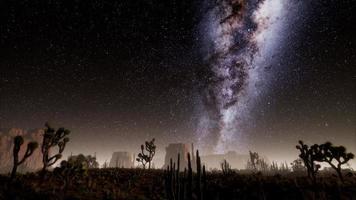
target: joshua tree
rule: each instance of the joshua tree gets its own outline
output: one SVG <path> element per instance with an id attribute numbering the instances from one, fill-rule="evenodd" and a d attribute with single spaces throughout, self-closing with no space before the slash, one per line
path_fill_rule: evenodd
<path id="1" fill-rule="evenodd" d="M 16 177 L 17 167 L 23 163 L 24 163 L 26 159 L 32 155 L 34 151 L 38 146 L 38 143 L 36 142 L 32 142 L 28 143 L 26 151 L 22 159 L 19 162 L 19 156 L 18 154 L 24 141 L 23 137 L 21 136 L 16 136 L 14 139 L 13 158 L 13 164 L 14 162 L 13 168 L 11 174 L 11 179 L 13 179 Z"/>
<path id="2" fill-rule="evenodd" d="M 68 130 L 63 128 L 59 128 L 56 132 L 47 122 L 45 125 L 46 127 L 41 148 L 41 149 L 43 156 L 43 166 L 42 171 L 45 172 L 47 167 L 51 166 L 57 162 L 62 156 L 62 152 L 63 152 L 67 142 L 69 141 L 69 137 L 65 137 L 71 132 Z M 58 148 L 58 153 L 52 156 L 49 155 L 51 150 L 57 146 Z"/>
<path id="3" fill-rule="evenodd" d="M 354 158 L 354 154 L 346 152 L 346 148 L 342 146 L 334 146 L 329 142 L 320 145 L 314 144 L 310 148 L 301 141 L 299 141 L 299 145 L 295 147 L 301 151 L 299 157 L 303 160 L 304 164 L 308 171 L 308 176 L 312 178 L 315 183 L 315 176 L 321 165 L 315 164 L 315 162 L 327 162 L 337 173 L 341 181 L 343 181 L 342 171 L 342 165 L 347 164 L 348 161 Z"/>
<path id="4" fill-rule="evenodd" d="M 141 145 L 141 149 L 142 153 L 139 153 L 137 159 L 136 157 L 136 161 L 141 163 L 144 169 L 146 168 L 146 165 L 149 159 L 148 156 L 143 153 L 144 151 L 144 145 Z"/>
<path id="5" fill-rule="evenodd" d="M 327 162 L 337 173 L 341 181 L 343 181 L 343 178 L 341 170 L 342 170 L 341 166 L 345 164 L 347 164 L 348 161 L 354 158 L 354 154 L 346 152 L 346 148 L 342 146 L 333 146 L 332 143 L 328 142 L 327 142 L 324 144 L 320 145 L 320 147 L 322 151 L 322 156 L 323 154 L 322 161 L 323 161 Z"/>
<path id="6" fill-rule="evenodd" d="M 154 137 L 151 141 L 147 141 L 146 140 L 145 145 L 141 145 L 141 153 L 138 154 L 138 158 L 136 158 L 137 161 L 142 163 L 143 167 L 144 168 L 145 168 L 147 163 L 148 163 L 148 167 L 150 170 L 151 166 L 151 162 L 155 154 L 156 150 L 156 145 L 154 144 L 155 140 Z M 147 154 L 144 152 L 147 151 Z"/>
<path id="7" fill-rule="evenodd" d="M 307 169 L 308 175 L 308 177 L 312 179 L 315 184 L 316 180 L 316 175 L 319 169 L 320 169 L 320 165 L 315 163 L 316 162 L 320 162 L 324 159 L 323 158 L 320 146 L 316 144 L 315 144 L 310 147 L 307 145 L 302 142 L 304 141 L 299 141 L 299 145 L 296 146 L 296 147 L 300 152 L 299 157 L 303 160 L 304 164 L 304 165 Z"/>

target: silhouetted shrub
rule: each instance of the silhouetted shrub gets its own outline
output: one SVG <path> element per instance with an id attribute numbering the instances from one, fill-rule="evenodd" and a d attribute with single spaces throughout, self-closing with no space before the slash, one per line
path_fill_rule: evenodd
<path id="1" fill-rule="evenodd" d="M 99 163 L 96 161 L 96 157 L 89 155 L 85 156 L 82 154 L 78 154 L 80 155 L 73 155 L 69 157 L 67 159 L 69 163 L 77 164 L 81 164 L 85 169 L 93 168 L 97 168 L 99 167 Z"/>
<path id="2" fill-rule="evenodd" d="M 87 170 L 88 169 L 83 166 L 83 163 L 70 161 L 65 161 L 65 160 L 61 162 L 59 167 L 57 167 L 53 170 L 53 174 L 56 178 L 60 179 L 62 183 L 60 188 L 66 192 L 68 187 L 69 187 L 72 185 L 73 181 L 80 178 L 86 173 Z"/>

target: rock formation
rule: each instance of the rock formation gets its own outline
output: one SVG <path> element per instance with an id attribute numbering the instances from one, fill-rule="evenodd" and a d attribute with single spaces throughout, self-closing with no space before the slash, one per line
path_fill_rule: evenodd
<path id="1" fill-rule="evenodd" d="M 188 164 L 187 154 L 192 152 L 194 151 L 192 143 L 190 149 L 190 144 L 180 143 L 171 143 L 173 144 L 169 144 L 167 148 L 166 146 L 166 153 L 165 157 L 164 166 L 162 167 L 166 168 L 170 164 L 170 160 L 171 158 L 173 162 L 177 162 L 177 157 L 179 153 L 180 155 L 180 169 L 183 170 L 185 169 L 183 168 L 187 168 Z M 191 159 L 194 160 L 194 154 Z M 193 161 L 192 161 L 192 163 L 196 163 Z"/>
<path id="2" fill-rule="evenodd" d="M 12 128 L 10 129 L 0 129 L 0 173 L 9 173 L 13 165 L 13 148 L 14 144 L 13 142 L 15 136 L 19 135 L 23 136 L 24 140 L 23 146 L 26 147 L 29 141 L 36 141 L 40 146 L 42 142 L 42 134 L 45 132 L 41 129 L 30 130 L 28 131 L 17 128 Z M 40 148 L 37 148 L 34 152 L 32 156 L 27 159 L 23 165 L 19 166 L 18 172 L 22 172 L 35 171 L 42 167 L 42 154 Z M 26 148 L 21 148 L 19 154 L 21 158 L 25 154 Z"/>
<path id="3" fill-rule="evenodd" d="M 130 168 L 134 167 L 134 165 L 135 159 L 133 154 L 128 152 L 114 152 L 111 158 L 109 165 L 109 167 L 114 168 Z"/>

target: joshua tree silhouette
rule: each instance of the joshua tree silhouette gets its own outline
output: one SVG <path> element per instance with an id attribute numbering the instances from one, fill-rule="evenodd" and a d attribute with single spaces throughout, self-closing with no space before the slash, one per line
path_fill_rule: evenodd
<path id="1" fill-rule="evenodd" d="M 23 137 L 21 136 L 16 136 L 14 139 L 13 158 L 13 164 L 14 162 L 13 168 L 11 174 L 11 180 L 12 180 L 16 177 L 17 167 L 23 163 L 25 162 L 25 160 L 31 156 L 36 148 L 38 147 L 38 143 L 36 142 L 30 142 L 28 143 L 26 151 L 22 159 L 19 162 L 19 156 L 18 154 L 24 141 Z"/>
<path id="2" fill-rule="evenodd" d="M 151 141 L 147 141 L 146 140 L 145 145 L 141 145 L 141 153 L 138 154 L 138 158 L 136 158 L 137 161 L 143 164 L 143 168 L 145 168 L 147 163 L 148 163 L 148 167 L 150 170 L 151 166 L 151 161 L 152 161 L 156 151 L 156 145 L 154 144 L 155 140 L 155 138 L 154 137 Z M 147 154 L 144 152 L 147 151 Z"/>
<path id="3" fill-rule="evenodd" d="M 43 156 L 43 160 L 42 158 L 43 163 L 43 167 L 42 169 L 43 173 L 45 172 L 47 167 L 51 166 L 57 162 L 62 156 L 62 152 L 63 152 L 67 142 L 69 141 L 69 137 L 65 137 L 71 132 L 68 130 L 63 128 L 59 128 L 56 132 L 47 122 L 45 125 L 46 127 L 41 148 L 41 149 Z M 58 153 L 52 156 L 50 156 L 50 150 L 54 147 L 55 147 L 58 146 Z"/>

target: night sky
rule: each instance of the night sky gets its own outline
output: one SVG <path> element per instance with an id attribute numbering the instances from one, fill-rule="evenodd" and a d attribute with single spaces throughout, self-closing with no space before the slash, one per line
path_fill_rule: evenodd
<path id="1" fill-rule="evenodd" d="M 309 143 L 330 141 L 336 144 L 343 145 L 356 154 L 356 69 L 356 2 L 348 0 L 285 1 L 283 21 L 278 17 L 280 28 L 273 32 L 273 37 L 278 36 L 272 48 L 268 47 L 266 56 L 256 43 L 234 51 L 228 50 L 228 56 L 212 61 L 215 55 L 221 56 L 219 46 L 212 47 L 206 38 L 213 27 L 207 11 L 210 4 L 202 0 L 158 0 L 102 1 L 98 0 L 44 1 L 0 1 L 0 128 L 18 127 L 26 129 L 41 128 L 47 120 L 56 127 L 63 126 L 72 131 L 71 140 L 65 152 L 92 154 L 96 152 L 101 162 L 109 158 L 112 151 L 123 150 L 137 152 L 141 143 L 155 136 L 159 148 L 158 159 L 164 157 L 164 147 L 171 142 L 196 142 L 207 153 L 220 151 L 237 150 L 244 154 L 250 149 L 266 155 L 272 160 L 292 160 L 297 157 L 295 145 L 300 138 Z M 237 119 L 244 122 L 235 127 L 232 136 L 236 149 L 218 142 L 223 134 L 223 120 L 218 116 L 219 100 L 213 104 L 206 94 L 211 87 L 216 99 L 222 90 L 218 75 L 214 72 L 212 63 L 221 63 L 227 57 L 244 57 L 246 49 L 251 46 L 262 52 L 263 62 L 259 65 L 254 92 L 260 94 L 252 97 L 242 90 L 243 99 L 236 95 L 237 102 L 246 99 L 248 108 L 238 114 Z M 201 137 L 200 128 L 203 113 L 209 113 L 209 119 L 214 118 L 219 130 L 213 130 L 208 137 Z M 250 30 L 257 31 L 255 24 L 247 21 L 241 34 L 233 34 L 235 44 L 251 43 Z M 246 3 L 246 13 L 259 9 Z M 235 103 L 233 96 L 226 104 Z M 245 54 L 257 55 L 254 51 Z M 281 0 L 268 0 L 276 3 Z"/>

